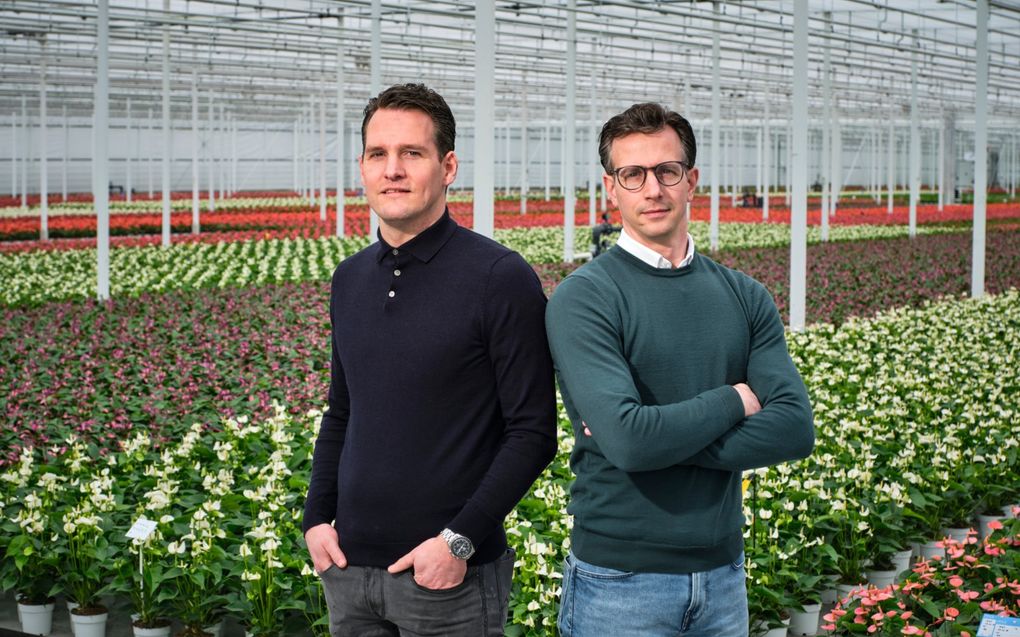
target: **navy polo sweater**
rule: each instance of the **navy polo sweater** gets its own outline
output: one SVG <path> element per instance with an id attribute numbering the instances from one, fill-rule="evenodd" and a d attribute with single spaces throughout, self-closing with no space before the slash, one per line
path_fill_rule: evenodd
<path id="1" fill-rule="evenodd" d="M 477 549 L 471 565 L 493 561 L 507 548 L 502 522 L 556 452 L 554 379 L 544 326 L 545 298 L 535 272 L 518 254 L 455 223 L 447 214 L 409 242 L 395 248 L 381 240 L 340 263 L 334 273 L 331 292 L 332 351 L 329 402 L 314 449 L 312 472 L 302 528 L 334 522 L 342 549 L 352 565 L 385 567 L 446 527 L 471 538 Z"/>

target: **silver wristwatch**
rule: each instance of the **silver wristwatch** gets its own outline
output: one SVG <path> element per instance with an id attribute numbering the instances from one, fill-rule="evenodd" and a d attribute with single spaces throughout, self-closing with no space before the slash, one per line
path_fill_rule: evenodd
<path id="1" fill-rule="evenodd" d="M 441 535 L 442 539 L 447 542 L 450 552 L 454 557 L 463 560 L 467 560 L 475 553 L 475 549 L 470 539 L 447 528 L 442 530 Z"/>

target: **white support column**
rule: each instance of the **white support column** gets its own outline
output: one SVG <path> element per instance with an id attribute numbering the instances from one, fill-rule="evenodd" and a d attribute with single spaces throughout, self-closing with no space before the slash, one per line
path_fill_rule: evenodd
<path id="1" fill-rule="evenodd" d="M 23 151 L 21 159 L 21 206 L 23 210 L 28 211 L 28 175 L 30 168 L 30 157 L 31 139 L 27 109 L 27 99 L 25 95 L 21 95 L 21 124 L 23 147 Z"/>
<path id="2" fill-rule="evenodd" d="M 825 28 L 823 35 L 823 45 L 824 49 L 822 86 L 824 115 L 821 128 L 822 140 L 822 185 L 820 214 L 821 230 L 821 241 L 827 242 L 829 238 L 829 220 L 831 180 L 832 171 L 831 164 L 832 154 L 831 150 L 832 118 L 831 100 L 830 45 L 829 34 L 831 30 L 831 11 L 824 12 Z"/>
<path id="3" fill-rule="evenodd" d="M 762 212 L 763 220 L 768 220 L 770 209 L 770 189 L 771 152 L 772 148 L 770 142 L 770 100 L 767 91 L 764 97 L 764 129 L 763 152 L 761 160 L 761 172 L 763 181 L 762 192 L 763 193 Z"/>
<path id="4" fill-rule="evenodd" d="M 126 98 L 125 115 L 126 120 L 125 127 L 125 194 L 126 202 L 131 203 L 133 199 L 133 162 L 134 146 L 132 142 L 134 134 L 134 125 L 132 117 L 132 106 L 131 97 Z"/>
<path id="5" fill-rule="evenodd" d="M 361 140 L 360 131 L 360 124 L 353 120 L 349 125 L 350 129 L 349 148 L 350 161 L 352 165 L 350 181 L 354 188 L 362 187 L 360 172 L 357 166 L 357 159 L 359 155 L 358 150 L 358 145 Z"/>
<path id="6" fill-rule="evenodd" d="M 520 150 L 521 162 L 520 187 L 520 214 L 524 216 L 527 212 L 529 187 L 529 143 L 528 114 L 527 83 L 526 78 L 521 85 L 522 96 L 521 103 L 521 146 Z"/>
<path id="7" fill-rule="evenodd" d="M 95 97 L 95 116 L 94 120 L 95 136 L 92 173 L 93 177 L 92 182 L 94 205 L 97 216 L 97 297 L 101 302 L 110 298 L 110 239 L 109 216 L 108 157 L 109 59 L 109 11 L 108 0 L 98 0 L 97 25 L 97 63 Z"/>
<path id="8" fill-rule="evenodd" d="M 320 221 L 326 222 L 327 195 L 326 168 L 326 130 L 325 85 L 319 95 L 319 170 L 320 192 L 319 203 Z"/>
<path id="9" fill-rule="evenodd" d="M 1015 197 L 1015 193 L 1017 181 L 1018 164 L 1017 147 L 1017 135 L 1015 132 L 1011 137 L 1012 141 L 1011 150 L 1011 163 L 1010 198 Z"/>
<path id="10" fill-rule="evenodd" d="M 67 178 L 68 174 L 69 135 L 67 109 L 66 105 L 62 105 L 62 111 L 63 133 L 62 158 L 61 183 L 61 201 L 66 202 L 68 198 L 68 182 Z"/>
<path id="11" fill-rule="evenodd" d="M 494 83 L 495 69 L 495 7 L 493 3 L 483 2 L 475 5 L 475 47 L 473 173 L 473 222 L 475 232 L 491 238 L 494 232 L 495 158 L 495 87 Z"/>
<path id="12" fill-rule="evenodd" d="M 917 205 L 919 198 L 921 171 L 920 160 L 921 162 L 919 123 L 919 116 L 917 106 L 917 49 L 919 45 L 916 29 L 913 29 L 913 50 L 911 54 L 911 102 L 909 172 L 909 209 L 908 232 L 910 238 L 914 238 L 916 234 L 917 214 Z"/>
<path id="13" fill-rule="evenodd" d="M 512 134 L 511 126 L 509 121 L 506 121 L 504 128 L 505 143 L 504 148 L 504 196 L 509 198 L 511 191 L 511 156 Z"/>
<path id="14" fill-rule="evenodd" d="M 11 117 L 11 197 L 14 198 L 18 196 L 18 146 L 17 142 L 18 132 L 18 125 L 17 112 L 13 111 Z M 65 120 L 65 128 L 66 126 L 66 118 Z"/>
<path id="15" fill-rule="evenodd" d="M 788 209 L 791 207 L 792 189 L 793 153 L 793 124 L 792 119 L 787 122 L 786 131 L 786 154 L 785 185 L 785 204 Z M 807 152 L 805 145 L 805 153 Z"/>
<path id="16" fill-rule="evenodd" d="M 547 105 L 545 115 L 544 144 L 544 151 L 545 159 L 544 166 L 545 170 L 544 175 L 544 201 L 550 201 L 551 179 L 551 151 L 552 147 L 551 138 L 551 110 Z"/>
<path id="17" fill-rule="evenodd" d="M 162 29 L 162 140 L 162 172 L 161 176 L 162 188 L 162 247 L 168 247 L 171 243 L 171 225 L 170 182 L 171 174 L 170 157 L 172 136 L 170 118 L 170 80 L 169 76 L 170 44 L 169 22 L 164 22 Z M 170 6 L 170 0 L 163 0 L 163 8 L 164 18 L 168 17 Z"/>
<path id="18" fill-rule="evenodd" d="M 987 104 L 988 82 L 988 32 L 989 0 L 977 0 L 976 47 L 975 124 L 973 238 L 971 292 L 972 298 L 981 298 L 985 292 L 985 261 L 987 182 L 987 125 L 988 113 Z"/>
<path id="19" fill-rule="evenodd" d="M 207 195 L 208 201 L 207 212 L 215 212 L 216 195 L 215 184 L 216 179 L 215 154 L 216 139 L 215 138 L 215 104 L 212 90 L 208 94 L 208 112 L 206 146 L 206 155 L 208 179 L 207 190 Z"/>
<path id="20" fill-rule="evenodd" d="M 589 202 L 589 226 L 595 227 L 596 223 L 596 208 L 597 186 L 599 178 L 599 163 L 596 152 L 594 156 L 588 155 L 587 160 L 589 167 L 588 192 Z M 595 65 L 592 65 L 589 86 L 589 106 L 590 120 L 589 124 L 590 138 L 589 148 L 597 148 L 598 143 L 597 118 L 597 101 L 596 88 L 597 82 Z M 591 49 L 593 59 L 597 59 L 597 43 L 593 39 Z"/>
<path id="21" fill-rule="evenodd" d="M 295 119 L 293 127 L 292 144 L 292 179 L 293 191 L 299 198 L 302 196 L 300 190 L 299 163 L 300 163 L 299 150 L 299 120 Z"/>
<path id="22" fill-rule="evenodd" d="M 738 192 L 742 189 L 743 181 L 744 157 L 744 130 L 740 125 L 735 125 L 731 138 L 734 144 L 734 162 L 732 167 L 730 184 L 731 206 L 736 206 L 738 196 Z"/>
<path id="23" fill-rule="evenodd" d="M 316 128 L 316 104 L 314 94 L 310 92 L 308 96 L 309 100 L 306 112 L 304 136 L 306 143 L 305 166 L 305 190 L 310 205 L 313 209 L 317 203 L 316 166 L 317 145 L 315 132 Z"/>
<path id="24" fill-rule="evenodd" d="M 808 94 L 807 80 L 808 70 L 808 0 L 794 0 L 794 23 L 792 61 L 793 70 L 792 123 L 793 128 L 792 161 L 792 179 L 791 240 L 789 316 L 790 328 L 795 331 L 801 331 L 805 328 L 806 310 L 806 240 L 807 232 Z"/>
<path id="25" fill-rule="evenodd" d="M 345 236 L 345 118 L 344 71 L 343 9 L 340 9 L 340 14 L 338 18 L 336 96 L 336 128 L 337 132 L 336 181 L 337 196 L 336 203 L 336 225 L 335 236 L 340 237 Z"/>
<path id="26" fill-rule="evenodd" d="M 720 27 L 718 19 L 713 22 L 712 49 L 712 57 L 713 61 L 712 72 L 711 119 L 711 134 L 712 138 L 710 166 L 711 183 L 710 200 L 710 251 L 715 252 L 719 247 L 719 233 L 720 161 L 721 157 L 720 122 L 720 39 L 719 31 Z M 717 0 L 713 5 L 713 11 L 717 17 L 719 13 L 719 4 Z"/>
<path id="27" fill-rule="evenodd" d="M 148 201 L 153 199 L 154 186 L 153 163 L 152 141 L 154 128 L 154 121 L 152 115 L 152 108 L 147 109 L 146 124 L 146 147 L 147 191 Z"/>
<path id="28" fill-rule="evenodd" d="M 197 74 L 193 69 L 191 77 L 191 99 L 192 121 L 192 234 L 198 235 L 200 231 L 200 209 L 199 194 L 200 190 L 199 175 L 199 154 L 200 150 L 198 97 Z"/>
<path id="29" fill-rule="evenodd" d="M 228 182 L 229 178 L 229 161 L 228 148 L 229 132 L 226 114 L 226 104 L 224 99 L 219 104 L 218 112 L 219 112 L 217 129 L 218 133 L 215 145 L 217 152 L 218 161 L 217 180 L 220 202 L 224 202 L 228 195 L 229 186 Z"/>
<path id="30" fill-rule="evenodd" d="M 842 130 L 838 103 L 833 105 L 831 125 L 832 125 L 831 144 L 830 148 L 831 152 L 830 167 L 831 172 L 830 183 L 829 213 L 830 219 L 835 216 L 843 185 L 842 170 L 842 158 L 843 154 L 842 137 Z"/>
<path id="31" fill-rule="evenodd" d="M 945 140 L 944 127 L 940 125 L 938 131 L 938 151 L 937 155 L 938 169 L 938 211 L 942 212 L 944 208 L 945 194 L 945 162 L 944 158 L 945 152 Z M 940 116 L 940 124 L 943 122 Z"/>
<path id="32" fill-rule="evenodd" d="M 237 120 L 235 112 L 231 112 L 229 118 L 230 123 L 231 145 L 231 176 L 228 189 L 228 193 L 231 197 L 238 191 L 238 170 L 237 135 Z"/>
<path id="33" fill-rule="evenodd" d="M 576 102 L 576 65 L 577 49 L 576 26 L 576 0 L 568 0 L 567 11 L 567 50 L 566 107 L 565 111 L 563 157 L 561 167 L 563 171 L 564 227 L 563 261 L 569 263 L 574 261 L 575 200 L 576 196 L 575 179 Z"/>
<path id="34" fill-rule="evenodd" d="M 763 171 L 764 153 L 762 131 L 761 127 L 755 126 L 755 197 L 762 197 L 762 186 L 764 179 Z"/>
<path id="35" fill-rule="evenodd" d="M 868 147 L 868 176 L 867 191 L 871 197 L 874 190 L 875 153 L 874 134 L 873 129 L 868 128 L 865 134 Z"/>
<path id="36" fill-rule="evenodd" d="M 599 138 L 597 134 L 595 143 L 596 145 L 595 159 L 597 163 L 596 168 L 598 178 L 600 194 L 600 210 L 603 215 L 607 214 L 608 207 L 607 194 L 606 189 L 601 177 L 604 171 L 601 165 L 601 160 L 597 151 L 597 146 L 599 142 Z M 604 121 L 607 121 L 612 115 L 608 110 L 604 101 L 600 100 L 600 108 L 604 113 Z M 606 83 L 606 74 L 603 69 L 602 77 L 603 85 Z M 690 205 L 688 202 L 687 211 L 689 220 Z M 601 127 L 596 126 L 600 134 Z"/>
<path id="37" fill-rule="evenodd" d="M 40 125 L 40 140 L 39 144 L 40 154 L 40 239 L 45 240 L 49 239 L 48 226 L 48 133 L 47 92 L 46 41 L 44 37 L 40 42 L 42 49 L 40 60 L 40 111 L 39 115 Z"/>
<path id="38" fill-rule="evenodd" d="M 893 214 L 895 183 L 896 135 L 892 116 L 890 115 L 888 129 L 887 168 L 887 214 Z"/>
<path id="39" fill-rule="evenodd" d="M 371 0 L 371 35 L 370 58 L 370 76 L 369 97 L 376 97 L 382 89 L 381 80 L 381 0 Z M 379 222 L 377 214 L 370 207 L 369 211 L 370 223 L 370 239 L 373 243 L 376 239 Z M 494 26 L 493 28 L 493 40 L 494 38 Z"/>
<path id="40" fill-rule="evenodd" d="M 871 178 L 871 189 L 873 201 L 877 206 L 881 201 L 880 187 L 881 163 L 881 130 L 874 126 L 871 130 L 871 138 L 872 148 L 871 159 L 872 163 Z"/>

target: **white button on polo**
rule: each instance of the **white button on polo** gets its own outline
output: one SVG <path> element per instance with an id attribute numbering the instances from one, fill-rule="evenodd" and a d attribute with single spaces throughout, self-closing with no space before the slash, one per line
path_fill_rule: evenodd
<path id="1" fill-rule="evenodd" d="M 395 291 L 392 290 L 388 292 L 388 296 L 391 298 L 395 297 Z"/>
<path id="2" fill-rule="evenodd" d="M 394 248 L 392 251 L 392 254 L 395 255 L 399 255 L 399 250 Z"/>
<path id="3" fill-rule="evenodd" d="M 399 276 L 401 275 L 401 271 L 398 269 L 393 271 L 394 276 Z"/>

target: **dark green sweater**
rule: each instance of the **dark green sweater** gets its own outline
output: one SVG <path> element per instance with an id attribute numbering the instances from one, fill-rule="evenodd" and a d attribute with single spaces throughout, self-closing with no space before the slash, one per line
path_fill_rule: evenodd
<path id="1" fill-rule="evenodd" d="M 547 307 L 546 324 L 559 384 L 577 438 L 570 463 L 576 477 L 568 510 L 573 515 L 572 550 L 583 561 L 628 571 L 674 573 L 705 571 L 737 560 L 742 549 L 741 471 L 808 456 L 815 440 L 807 391 L 788 353 L 783 326 L 773 300 L 763 285 L 698 253 L 687 268 L 658 270 L 617 247 L 571 274 L 559 285 Z M 732 385 L 746 381 L 762 403 L 762 412 L 745 419 L 741 398 Z M 581 433 L 581 420 L 591 428 L 591 438 Z"/>

